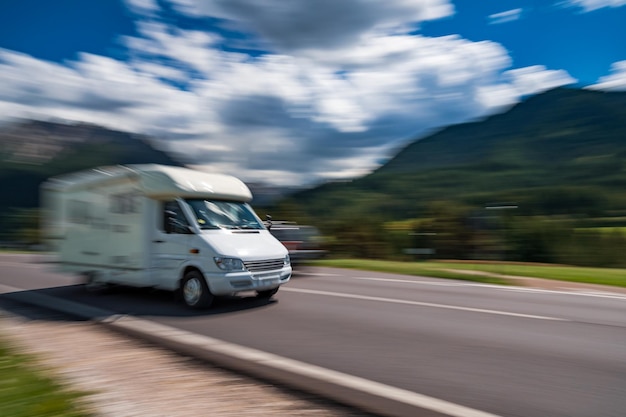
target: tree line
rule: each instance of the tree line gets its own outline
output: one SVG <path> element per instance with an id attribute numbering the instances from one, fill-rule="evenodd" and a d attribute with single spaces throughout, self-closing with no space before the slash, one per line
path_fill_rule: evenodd
<path id="1" fill-rule="evenodd" d="M 574 211 L 570 205 L 556 214 L 538 213 L 538 209 L 512 203 L 503 203 L 498 207 L 464 205 L 454 201 L 440 201 L 433 203 L 418 218 L 394 220 L 381 215 L 355 211 L 334 217 L 328 215 L 312 216 L 300 206 L 291 201 L 281 203 L 272 209 L 275 218 L 283 218 L 317 226 L 324 236 L 324 244 L 330 256 L 413 261 L 432 259 L 487 260 L 496 261 L 533 262 L 603 267 L 626 267 L 626 216 L 606 217 L 606 213 L 599 209 L 585 210 L 597 216 L 576 212 L 562 214 L 568 210 Z"/>

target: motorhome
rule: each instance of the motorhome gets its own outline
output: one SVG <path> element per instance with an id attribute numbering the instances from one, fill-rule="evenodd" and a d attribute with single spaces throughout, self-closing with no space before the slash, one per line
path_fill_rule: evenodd
<path id="1" fill-rule="evenodd" d="M 77 273 L 84 277 L 87 289 L 96 289 L 116 284 L 178 291 L 186 304 L 194 308 L 207 308 L 216 297 L 252 291 L 259 297 L 270 298 L 290 279 L 292 270 L 287 249 L 271 235 L 249 204 L 253 195 L 243 182 L 232 176 L 203 172 L 181 167 L 148 164 L 102 167 L 52 178 L 41 185 L 44 230 L 44 239 L 55 256 L 62 271 Z"/>

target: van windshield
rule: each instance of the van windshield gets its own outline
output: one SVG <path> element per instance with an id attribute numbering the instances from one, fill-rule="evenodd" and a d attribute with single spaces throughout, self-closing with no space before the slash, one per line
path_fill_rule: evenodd
<path id="1" fill-rule="evenodd" d="M 201 229 L 264 229 L 264 225 L 257 218 L 248 204 L 240 202 L 217 200 L 191 199 L 186 199 L 186 201 L 192 209 L 194 213 L 195 219 Z"/>

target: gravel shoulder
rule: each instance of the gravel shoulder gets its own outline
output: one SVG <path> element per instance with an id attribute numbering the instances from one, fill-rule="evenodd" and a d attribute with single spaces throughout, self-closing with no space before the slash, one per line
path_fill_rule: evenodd
<path id="1" fill-rule="evenodd" d="M 40 365 L 71 388 L 91 393 L 86 397 L 86 408 L 97 417 L 127 417 L 248 416 L 345 417 L 364 417 L 370 415 L 322 399 L 235 373 L 135 340 L 126 338 L 90 322 L 81 322 L 55 319 L 31 318 L 0 309 L 0 333 L 22 352 L 35 355 Z"/>

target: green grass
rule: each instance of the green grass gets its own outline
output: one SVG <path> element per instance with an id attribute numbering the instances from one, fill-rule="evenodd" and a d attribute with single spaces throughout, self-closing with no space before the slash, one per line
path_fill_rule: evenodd
<path id="1" fill-rule="evenodd" d="M 451 279 L 455 279 L 479 282 L 506 285 L 511 283 L 505 279 L 494 276 L 487 273 L 483 274 L 471 274 L 451 271 L 446 268 L 439 268 L 437 263 L 415 262 L 405 262 L 374 260 L 353 259 L 326 259 L 309 262 L 310 265 L 355 269 L 394 273 L 409 275 L 424 276 Z"/>
<path id="2" fill-rule="evenodd" d="M 509 280 L 498 276 L 503 275 L 533 277 L 564 281 L 626 287 L 626 269 L 596 268 L 555 265 L 502 263 L 454 262 L 401 262 L 374 260 L 350 259 L 329 259 L 311 262 L 311 265 L 368 270 L 422 276 L 468 280 L 477 282 L 503 284 L 510 284 Z"/>
<path id="3" fill-rule="evenodd" d="M 615 233 L 619 235 L 626 235 L 626 227 L 618 227 L 605 226 L 601 227 L 594 227 L 578 228 L 575 230 L 580 231 L 595 231 L 600 233 L 604 235 L 609 235 Z"/>
<path id="4" fill-rule="evenodd" d="M 0 416 L 23 417 L 86 417 L 91 415 L 80 407 L 80 399 L 86 394 L 69 390 L 46 375 L 33 357 L 17 353 L 6 341 L 0 338 Z"/>

